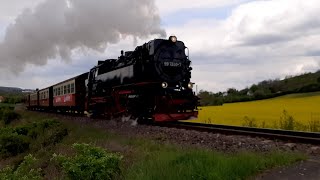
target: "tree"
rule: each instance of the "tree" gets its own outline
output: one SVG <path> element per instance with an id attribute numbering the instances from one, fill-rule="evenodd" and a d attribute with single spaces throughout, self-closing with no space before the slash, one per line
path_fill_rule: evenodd
<path id="1" fill-rule="evenodd" d="M 200 103 L 203 107 L 204 106 L 210 105 L 211 95 L 211 93 L 207 91 L 201 90 L 200 91 L 198 94 L 199 99 L 200 97 Z"/>
<path id="2" fill-rule="evenodd" d="M 266 94 L 265 93 L 263 90 L 259 89 L 260 90 L 255 91 L 253 95 L 254 95 L 254 98 L 259 99 L 263 99 L 261 98 L 265 97 Z"/>
<path id="3" fill-rule="evenodd" d="M 258 86 L 254 84 L 250 87 L 250 91 L 253 93 L 258 90 Z"/>
<path id="4" fill-rule="evenodd" d="M 238 93 L 238 90 L 234 88 L 229 88 L 227 91 L 228 95 L 234 95 Z"/>

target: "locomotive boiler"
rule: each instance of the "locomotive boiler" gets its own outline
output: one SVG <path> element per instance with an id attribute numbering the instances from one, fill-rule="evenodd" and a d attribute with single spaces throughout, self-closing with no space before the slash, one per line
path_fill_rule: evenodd
<path id="1" fill-rule="evenodd" d="M 143 121 L 173 121 L 192 118 L 198 115 L 197 109 L 198 99 L 194 94 L 192 88 L 194 83 L 190 82 L 192 68 L 190 67 L 191 63 L 188 56 L 188 49 L 182 41 L 178 41 L 174 35 L 167 39 L 156 39 L 135 48 L 134 51 L 121 52 L 121 56 L 116 59 L 108 59 L 104 61 L 99 61 L 97 65 L 89 71 L 87 82 L 87 100 L 86 109 L 93 115 L 117 116 L 122 115 L 130 115 Z"/>

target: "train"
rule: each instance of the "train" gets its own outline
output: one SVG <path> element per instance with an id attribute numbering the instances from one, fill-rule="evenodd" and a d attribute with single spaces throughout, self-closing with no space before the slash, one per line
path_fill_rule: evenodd
<path id="1" fill-rule="evenodd" d="M 190 82 L 192 69 L 189 57 L 189 49 L 185 46 L 184 42 L 178 40 L 176 36 L 170 36 L 169 39 L 155 39 L 136 47 L 133 51 L 125 51 L 121 50 L 121 55 L 115 59 L 99 60 L 97 64 L 87 72 L 46 88 L 35 91 L 27 96 L 27 109 L 32 110 L 86 114 L 92 117 L 105 117 L 109 118 L 123 116 L 130 116 L 142 122 L 163 122 L 183 120 L 198 117 L 198 109 L 199 99 L 193 90 L 194 83 Z"/>

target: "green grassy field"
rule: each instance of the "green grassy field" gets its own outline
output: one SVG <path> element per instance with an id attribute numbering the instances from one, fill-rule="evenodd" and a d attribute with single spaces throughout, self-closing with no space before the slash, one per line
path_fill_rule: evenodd
<path id="1" fill-rule="evenodd" d="M 279 124 L 280 118 L 283 114 L 284 110 L 286 111 L 288 115 L 292 116 L 296 122 L 305 126 L 309 126 L 310 123 L 320 123 L 320 92 L 313 93 L 293 94 L 275 98 L 264 100 L 254 101 L 248 102 L 244 102 L 225 104 L 221 106 L 200 107 L 199 118 L 196 120 L 191 120 L 194 122 L 211 123 L 215 124 L 234 125 L 243 125 L 245 117 L 247 117 L 254 120 L 258 127 L 263 127 L 273 128 L 277 124 Z"/>

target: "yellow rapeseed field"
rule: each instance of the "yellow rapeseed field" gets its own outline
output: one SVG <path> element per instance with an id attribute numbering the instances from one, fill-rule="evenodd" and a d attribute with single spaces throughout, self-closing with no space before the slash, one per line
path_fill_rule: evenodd
<path id="1" fill-rule="evenodd" d="M 198 119 L 191 121 L 193 122 L 210 123 L 214 124 L 235 125 L 243 125 L 245 115 L 249 118 L 254 118 L 258 126 L 261 127 L 264 122 L 267 127 L 274 127 L 274 122 L 279 122 L 280 118 L 283 114 L 283 111 L 286 110 L 288 114 L 293 116 L 295 121 L 307 125 L 311 121 L 320 121 L 320 92 L 313 93 L 293 94 L 275 98 L 264 100 L 245 102 L 225 104 L 221 106 L 200 107 L 199 115 Z"/>

